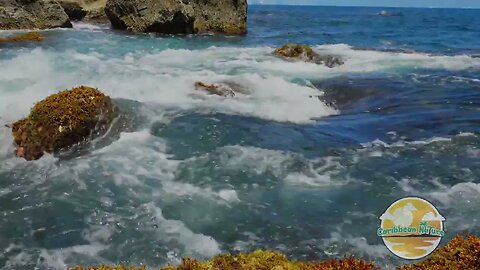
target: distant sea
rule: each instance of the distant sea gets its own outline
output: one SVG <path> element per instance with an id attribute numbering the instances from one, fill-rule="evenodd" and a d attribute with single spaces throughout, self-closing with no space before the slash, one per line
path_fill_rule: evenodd
<path id="1" fill-rule="evenodd" d="M 0 46 L 0 269 L 65 269 L 66 265 L 109 263 L 146 264 L 153 267 L 178 262 L 183 255 L 204 259 L 223 252 L 251 251 L 259 248 L 279 250 L 295 260 L 317 260 L 352 255 L 371 260 L 387 269 L 406 262 L 389 253 L 376 233 L 380 216 L 394 200 L 407 196 L 420 196 L 434 204 L 446 219 L 443 245 L 457 233 L 480 233 L 480 10 L 266 6 L 249 6 L 248 35 L 239 37 L 213 35 L 187 36 L 135 35 L 112 30 L 105 26 L 76 23 L 74 29 L 42 31 L 47 39 L 42 43 L 13 44 Z M 123 115 L 106 137 L 95 140 L 87 150 L 62 157 L 44 156 L 40 161 L 28 162 L 14 157 L 10 130 L 3 126 L 27 115 L 33 104 L 48 95 L 78 85 L 95 86 L 114 98 Z M 345 65 L 334 68 L 300 62 L 286 62 L 271 55 L 273 49 L 288 42 L 310 44 L 318 53 L 338 55 L 345 59 Z M 197 81 L 211 83 L 225 80 L 240 83 L 250 90 L 250 94 L 227 98 L 199 94 L 192 86 Z M 399 16 L 378 16 L 382 10 Z"/>

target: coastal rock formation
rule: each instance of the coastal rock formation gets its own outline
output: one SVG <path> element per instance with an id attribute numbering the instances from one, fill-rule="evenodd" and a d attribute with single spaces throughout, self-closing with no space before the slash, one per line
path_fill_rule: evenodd
<path id="1" fill-rule="evenodd" d="M 76 21 L 81 20 L 87 15 L 87 11 L 77 2 L 65 1 L 59 1 L 60 4 L 63 8 L 69 17 L 70 21 Z"/>
<path id="2" fill-rule="evenodd" d="M 136 32 L 153 32 L 167 34 L 187 34 L 209 32 L 213 32 L 229 34 L 246 34 L 247 5 L 247 0 L 193 0 L 189 1 L 175 0 L 108 0 L 105 11 L 114 28 L 125 30 L 130 30 Z"/>
<path id="3" fill-rule="evenodd" d="M 68 16 L 60 5 L 56 0 L 0 0 L 0 29 L 43 29 L 63 27 L 73 27 Z"/>
<path id="4" fill-rule="evenodd" d="M 110 23 L 105 13 L 106 0 L 62 0 L 58 3 L 60 3 L 70 18 L 70 20 L 80 20 L 87 21 L 93 23 Z"/>
<path id="5" fill-rule="evenodd" d="M 290 43 L 286 44 L 280 48 L 278 48 L 272 53 L 275 55 L 288 60 L 299 61 L 311 62 L 312 63 L 324 65 L 330 68 L 345 64 L 341 58 L 337 56 L 327 55 L 321 55 L 314 51 L 313 49 L 306 45 L 296 44 Z"/>
<path id="6" fill-rule="evenodd" d="M 25 158 L 27 160 L 34 160 L 40 158 L 45 152 L 50 153 L 56 153 L 61 150 L 82 142 L 93 136 L 103 133 L 113 119 L 115 114 L 113 105 L 110 98 L 98 90 L 90 87 L 81 86 L 70 90 L 66 90 L 50 96 L 36 104 L 32 109 L 30 115 L 26 118 L 18 121 L 13 124 L 12 131 L 15 142 L 17 146 L 16 152 L 17 156 Z"/>
<path id="7" fill-rule="evenodd" d="M 0 44 L 3 43 L 22 42 L 29 41 L 33 41 L 40 42 L 44 40 L 44 38 L 40 33 L 36 32 L 30 32 L 26 33 L 12 36 L 4 37 L 0 37 Z"/>

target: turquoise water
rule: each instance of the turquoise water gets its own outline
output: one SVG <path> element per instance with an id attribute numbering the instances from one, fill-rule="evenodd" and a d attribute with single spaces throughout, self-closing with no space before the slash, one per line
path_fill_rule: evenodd
<path id="1" fill-rule="evenodd" d="M 480 34 L 480 10 L 391 9 L 404 15 L 396 17 L 375 16 L 382 8 L 266 7 L 249 7 L 249 33 L 246 37 L 129 35 L 103 27 L 78 23 L 73 30 L 49 30 L 42 33 L 48 38 L 41 44 L 6 45 L 0 48 L 0 121 L 7 124 L 25 116 L 35 102 L 56 91 L 83 84 L 98 87 L 114 98 L 123 115 L 105 137 L 96 140 L 80 153 L 67 153 L 60 157 L 46 156 L 33 163 L 13 157 L 12 139 L 8 128 L 0 128 L 0 264 L 3 269 L 64 269 L 66 265 L 108 263 L 147 264 L 155 267 L 176 262 L 184 255 L 204 259 L 221 252 L 250 251 L 260 247 L 279 250 L 296 259 L 316 260 L 352 254 L 376 261 L 378 265 L 389 268 L 405 262 L 389 253 L 376 233 L 381 213 L 396 199 L 406 196 L 420 196 L 432 202 L 446 218 L 444 243 L 458 233 L 480 233 L 480 129 Z M 331 69 L 311 64 L 285 62 L 272 56 L 270 51 L 286 42 L 308 43 L 321 52 L 341 55 L 347 61 L 344 66 Z M 199 80 L 209 83 L 226 79 L 245 85 L 252 93 L 231 99 L 199 95 L 192 87 Z"/>

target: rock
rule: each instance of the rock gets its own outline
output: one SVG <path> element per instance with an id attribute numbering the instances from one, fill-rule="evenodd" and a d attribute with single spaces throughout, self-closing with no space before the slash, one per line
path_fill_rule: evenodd
<path id="1" fill-rule="evenodd" d="M 296 44 L 286 44 L 280 48 L 278 48 L 272 53 L 275 55 L 283 58 L 289 60 L 302 61 L 314 63 L 324 65 L 330 68 L 345 64 L 341 58 L 337 56 L 327 55 L 321 55 L 315 52 L 313 49 L 306 45 Z"/>
<path id="2" fill-rule="evenodd" d="M 216 95 L 226 97 L 234 97 L 235 93 L 229 86 L 221 84 L 206 84 L 202 82 L 196 82 L 195 85 L 195 89 L 198 90 L 205 92 L 208 94 L 212 95 Z"/>
<path id="3" fill-rule="evenodd" d="M 102 7 L 88 9 L 86 17 L 85 16 L 84 20 L 92 23 L 100 23 L 104 24 L 108 23 L 109 24 L 110 22 L 105 12 L 105 8 L 104 6 Z"/>
<path id="4" fill-rule="evenodd" d="M 60 3 L 72 20 L 81 20 L 86 21 L 92 23 L 110 23 L 105 13 L 106 0 L 61 0 Z"/>
<path id="5" fill-rule="evenodd" d="M 115 110 L 110 98 L 98 90 L 90 87 L 82 86 L 70 90 L 66 90 L 48 97 L 36 104 L 32 109 L 30 115 L 26 118 L 18 121 L 13 124 L 12 131 L 15 143 L 17 145 L 16 154 L 28 160 L 32 160 L 39 159 L 45 152 L 54 154 L 71 146 L 84 142 L 88 139 L 104 133 L 115 116 Z"/>
<path id="6" fill-rule="evenodd" d="M 60 5 L 56 0 L 0 0 L 0 29 L 43 29 L 63 27 L 73 27 L 68 16 Z"/>
<path id="7" fill-rule="evenodd" d="M 247 10 L 248 8 L 246 0 L 193 0 L 193 7 L 195 15 L 194 28 L 194 33 L 202 33 L 209 32 L 222 33 L 230 35 L 242 35 L 247 33 Z"/>
<path id="8" fill-rule="evenodd" d="M 87 15 L 87 11 L 78 3 L 80 2 L 63 1 L 59 1 L 60 4 L 63 8 L 69 17 L 69 19 L 73 21 L 77 21 L 81 20 Z"/>
<path id="9" fill-rule="evenodd" d="M 9 37 L 0 37 L 0 43 L 7 43 L 18 42 L 31 41 L 35 41 L 40 42 L 44 40 L 44 38 L 40 33 L 36 32 L 30 32 L 22 34 L 21 34 Z"/>
<path id="10" fill-rule="evenodd" d="M 108 0 L 105 11 L 114 28 L 125 30 L 130 30 L 136 32 L 153 32 L 167 34 L 189 34 L 196 33 L 213 32 L 229 34 L 246 34 L 247 5 L 247 0 L 192 0 L 188 1 L 180 0 Z"/>

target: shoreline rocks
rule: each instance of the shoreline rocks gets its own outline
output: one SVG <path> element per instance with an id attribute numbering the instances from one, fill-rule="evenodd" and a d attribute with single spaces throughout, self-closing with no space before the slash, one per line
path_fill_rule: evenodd
<path id="1" fill-rule="evenodd" d="M 49 96 L 36 104 L 32 109 L 29 116 L 14 123 L 12 127 L 12 132 L 16 146 L 16 155 L 27 160 L 32 160 L 39 159 L 45 152 L 54 154 L 69 147 L 86 141 L 90 138 L 104 133 L 115 116 L 114 107 L 110 98 L 98 90 L 90 87 L 82 86 L 70 90 L 66 90 Z"/>
<path id="2" fill-rule="evenodd" d="M 64 10 L 56 0 L 31 0 L 27 1 L 19 0 L 0 0 L 0 29 L 6 30 L 23 29 L 38 29 L 61 28 L 71 28 L 72 25 L 68 16 Z"/>
<path id="3" fill-rule="evenodd" d="M 84 21 L 92 23 L 100 23 L 98 24 L 111 23 L 105 13 L 106 0 L 60 0 L 59 2 L 69 16 L 71 21 Z"/>
<path id="4" fill-rule="evenodd" d="M 59 1 L 59 3 L 62 7 L 68 16 L 71 21 L 79 21 L 83 19 L 87 14 L 87 12 L 78 2 L 64 1 Z"/>
<path id="5" fill-rule="evenodd" d="M 129 30 L 135 32 L 152 32 L 164 34 L 189 34 L 211 32 L 238 35 L 246 33 L 247 8 L 247 0 L 193 0 L 189 1 L 173 0 L 107 0 L 105 11 L 114 28 L 122 30 Z"/>
<path id="6" fill-rule="evenodd" d="M 342 65 L 344 64 L 344 60 L 337 56 L 329 55 L 321 55 L 316 52 L 310 47 L 306 45 L 289 43 L 281 47 L 276 49 L 273 54 L 286 60 L 295 61 L 301 61 L 313 63 L 325 66 L 331 68 Z"/>

